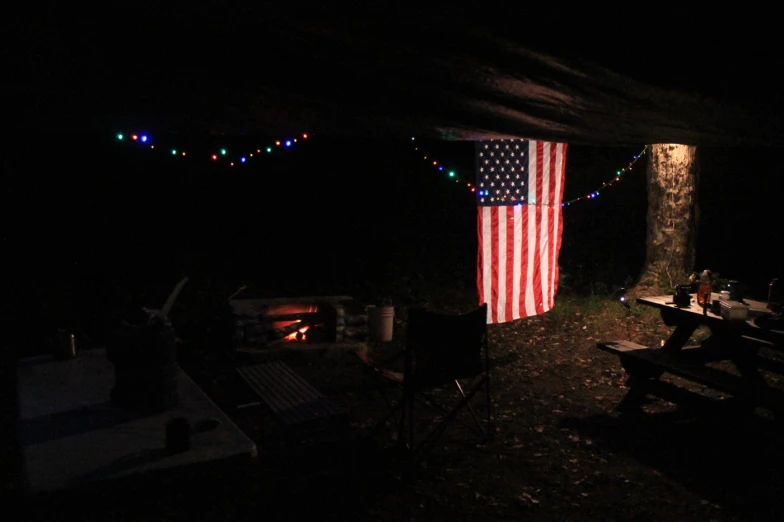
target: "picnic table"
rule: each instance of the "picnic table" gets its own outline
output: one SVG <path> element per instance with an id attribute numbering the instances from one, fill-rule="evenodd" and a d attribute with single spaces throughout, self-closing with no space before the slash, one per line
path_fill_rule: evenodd
<path id="1" fill-rule="evenodd" d="M 749 307 L 748 318 L 729 320 L 698 305 L 693 294 L 690 307 L 676 307 L 672 295 L 637 298 L 637 303 L 659 309 L 663 322 L 675 329 L 661 346 L 648 347 L 629 340 L 618 340 L 597 343 L 599 349 L 618 355 L 629 376 L 627 383 L 629 390 L 617 408 L 622 412 L 638 411 L 647 395 L 656 395 L 680 404 L 692 399 L 707 405 L 706 397 L 660 379 L 665 374 L 672 374 L 731 396 L 742 411 L 754 411 L 758 406 L 773 412 L 779 420 L 784 418 L 784 391 L 768 382 L 767 372 L 784 376 L 784 362 L 778 356 L 784 349 L 784 330 L 761 326 L 758 318 L 769 314 L 766 302 L 748 299 L 744 301 Z M 711 335 L 697 346 L 686 346 L 699 326 L 707 326 Z M 719 294 L 713 293 L 710 300 L 719 299 Z M 721 369 L 714 363 L 725 363 Z"/>
<path id="2" fill-rule="evenodd" d="M 54 491 L 192 465 L 222 462 L 236 458 L 251 458 L 256 456 L 256 445 L 209 398 L 188 376 L 181 368 L 177 367 L 179 402 L 173 409 L 160 413 L 135 412 L 117 406 L 110 401 L 110 392 L 114 382 L 114 371 L 104 349 L 79 352 L 74 359 L 59 361 L 47 355 L 20 360 L 17 367 L 19 404 L 19 438 L 23 455 L 25 485 L 29 494 Z M 166 423 L 174 417 L 184 417 L 196 428 L 201 422 L 213 428 L 202 431 L 192 429 L 190 450 L 170 455 L 166 450 Z"/>

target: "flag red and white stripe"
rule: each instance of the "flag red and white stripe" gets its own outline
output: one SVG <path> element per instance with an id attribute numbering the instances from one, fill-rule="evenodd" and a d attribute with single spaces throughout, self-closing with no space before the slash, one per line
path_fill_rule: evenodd
<path id="1" fill-rule="evenodd" d="M 492 140 L 477 143 L 478 240 L 478 288 L 480 305 L 488 302 L 488 323 L 500 323 L 544 313 L 553 307 L 558 284 L 558 256 L 561 245 L 562 221 L 562 204 L 567 144 L 525 140 Z"/>

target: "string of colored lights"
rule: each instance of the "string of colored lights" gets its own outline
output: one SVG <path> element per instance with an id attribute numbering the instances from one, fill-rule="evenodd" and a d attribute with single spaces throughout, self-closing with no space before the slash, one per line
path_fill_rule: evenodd
<path id="1" fill-rule="evenodd" d="M 617 170 L 612 180 L 605 182 L 598 188 L 581 196 L 561 203 L 562 207 L 571 205 L 572 203 L 583 200 L 594 199 L 599 195 L 602 190 L 615 184 L 620 181 L 623 174 L 632 170 L 634 164 L 647 152 L 647 144 L 639 154 L 635 155 L 626 167 Z M 419 147 L 415 146 L 413 150 L 423 155 L 423 159 L 432 165 L 440 171 L 445 171 L 444 166 L 436 159 L 426 154 L 421 152 Z M 469 182 L 462 180 L 455 170 L 447 170 L 448 177 L 452 178 L 459 183 L 464 183 L 469 188 L 471 192 L 476 192 L 476 187 Z M 416 141 L 415 137 L 411 137 L 411 141 Z"/>
<path id="2" fill-rule="evenodd" d="M 607 182 L 603 182 L 601 186 L 595 190 L 589 193 L 562 203 L 562 207 L 567 206 L 577 201 L 588 199 L 595 199 L 603 189 L 611 186 L 620 181 L 623 174 L 632 170 L 633 165 L 647 152 L 647 145 L 645 145 L 640 153 L 634 156 L 627 166 L 627 167 L 617 170 L 613 179 Z"/>
<path id="3" fill-rule="evenodd" d="M 462 179 L 453 168 L 446 171 L 448 177 L 452 179 L 457 183 L 464 183 L 469 188 L 471 192 L 476 192 L 476 188 L 473 184 Z M 444 171 L 444 166 L 439 162 L 425 153 L 421 153 L 425 155 L 423 155 L 423 159 L 431 164 L 435 167 L 440 171 Z M 420 151 L 419 147 L 415 145 L 414 150 L 418 152 Z M 415 142 L 415 137 L 412 137 L 411 140 Z"/>
<path id="4" fill-rule="evenodd" d="M 254 154 L 260 155 L 273 153 L 275 149 L 284 147 L 289 148 L 298 142 L 298 138 L 282 138 L 274 141 L 268 144 L 245 153 L 238 155 L 230 154 L 228 149 L 222 148 L 208 152 L 206 156 L 214 162 L 227 162 L 230 167 L 248 163 L 254 156 Z M 138 133 L 125 134 L 121 132 L 116 134 L 117 141 L 126 141 L 126 137 L 129 142 L 137 143 L 145 147 L 149 146 L 150 149 L 155 149 L 155 145 L 152 141 L 150 134 Z M 169 151 L 172 156 L 179 157 L 188 157 L 188 151 L 176 148 L 170 148 Z M 302 139 L 308 139 L 309 135 L 306 132 L 300 135 Z"/>

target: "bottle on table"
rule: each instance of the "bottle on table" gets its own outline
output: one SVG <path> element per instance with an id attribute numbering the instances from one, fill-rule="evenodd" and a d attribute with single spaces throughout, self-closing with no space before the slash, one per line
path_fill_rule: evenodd
<path id="1" fill-rule="evenodd" d="M 712 283 L 709 270 L 704 270 L 700 278 L 697 293 L 697 302 L 700 306 L 705 307 L 710 305 L 712 287 Z"/>

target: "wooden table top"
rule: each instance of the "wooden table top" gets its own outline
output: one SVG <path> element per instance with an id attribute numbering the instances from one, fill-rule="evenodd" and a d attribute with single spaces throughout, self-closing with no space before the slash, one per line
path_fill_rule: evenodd
<path id="1" fill-rule="evenodd" d="M 667 295 L 643 297 L 637 298 L 638 303 L 659 308 L 671 308 L 704 316 L 703 307 L 697 303 L 696 294 L 691 294 L 692 298 L 690 307 L 686 308 L 676 307 L 673 301 L 674 295 Z M 759 301 L 748 299 L 744 299 L 744 303 L 749 305 L 749 318 L 753 318 L 770 312 L 767 309 L 767 302 Z M 710 302 L 714 300 L 719 300 L 720 293 L 712 292 Z M 708 315 L 718 319 L 722 319 L 720 315 L 714 314 L 708 309 Z"/>
<path id="2" fill-rule="evenodd" d="M 744 334 L 752 335 L 777 344 L 784 344 L 784 330 L 764 329 L 757 325 L 753 319 L 770 313 L 767 309 L 767 302 L 748 299 L 744 299 L 744 303 L 749 305 L 748 319 L 744 321 L 730 321 L 717 314 L 712 313 L 709 308 L 706 314 L 701 306 L 696 302 L 696 294 L 691 294 L 692 297 L 690 307 L 679 307 L 674 304 L 672 295 L 639 297 L 636 301 L 640 304 L 661 309 L 671 310 L 676 314 L 682 314 L 694 319 L 699 318 L 700 322 L 709 326 L 722 322 L 728 322 L 735 323 L 744 329 Z M 713 292 L 711 296 L 711 302 L 719 299 L 719 293 Z"/>

